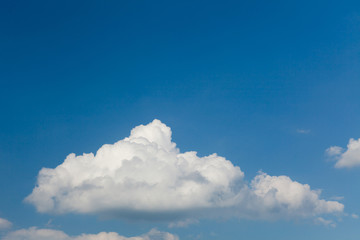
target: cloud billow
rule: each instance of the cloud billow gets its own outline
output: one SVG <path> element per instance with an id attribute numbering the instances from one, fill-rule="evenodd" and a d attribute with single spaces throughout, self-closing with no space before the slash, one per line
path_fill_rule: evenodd
<path id="1" fill-rule="evenodd" d="M 73 213 L 111 215 L 123 218 L 142 219 L 161 219 L 172 220 L 191 219 L 201 217 L 226 217 L 230 216 L 259 219 L 313 217 L 324 214 L 342 214 L 344 206 L 340 202 L 320 199 L 320 192 L 312 190 L 309 185 L 296 182 L 285 176 L 270 176 L 264 173 L 260 173 L 248 184 L 244 179 L 244 174 L 239 167 L 235 166 L 228 160 L 216 154 L 200 157 L 193 151 L 182 153 L 171 140 L 171 129 L 159 120 L 155 120 L 147 125 L 141 125 L 134 128 L 131 132 L 130 136 L 112 144 L 103 145 L 95 155 L 91 153 L 78 156 L 70 154 L 63 163 L 53 169 L 44 168 L 39 172 L 37 185 L 26 199 L 27 202 L 34 204 L 39 212 L 48 213 Z"/>
<path id="2" fill-rule="evenodd" d="M 343 149 L 342 147 L 336 146 L 329 147 L 326 151 L 326 154 L 336 160 L 335 167 L 338 168 L 350 168 L 360 166 L 360 139 L 356 140 L 352 138 L 351 138 L 347 146 L 347 149 Z"/>

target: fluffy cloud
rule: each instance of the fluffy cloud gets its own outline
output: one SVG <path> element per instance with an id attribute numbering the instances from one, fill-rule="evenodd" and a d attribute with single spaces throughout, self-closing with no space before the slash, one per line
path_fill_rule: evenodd
<path id="1" fill-rule="evenodd" d="M 280 216 L 296 217 L 298 216 L 302 217 L 315 216 L 325 213 L 341 212 L 343 209 L 343 205 L 336 201 L 326 201 L 322 199 L 319 199 L 320 191 L 311 190 L 309 185 L 305 184 L 301 184 L 295 181 L 292 181 L 288 176 L 270 176 L 264 173 L 260 173 L 251 183 L 252 191 L 260 198 L 261 202 L 260 208 L 264 208 L 261 213 L 271 214 L 269 217 Z"/>
<path id="2" fill-rule="evenodd" d="M 351 138 L 347 146 L 347 149 L 343 149 L 342 147 L 337 146 L 333 146 L 327 149 L 326 151 L 327 155 L 334 158 L 336 161 L 335 167 L 338 168 L 349 168 L 354 167 L 360 165 L 360 139 L 356 140 Z"/>
<path id="3" fill-rule="evenodd" d="M 113 232 L 108 232 L 110 233 L 103 232 L 96 234 L 84 234 L 77 236 L 69 236 L 61 231 L 50 229 L 39 229 L 34 227 L 27 229 L 23 229 L 12 232 L 6 235 L 2 240 L 50 240 L 48 239 L 55 240 L 178 240 L 178 237 L 169 233 L 165 232 L 161 232 L 155 229 L 153 229 L 148 233 L 141 236 L 133 237 L 127 237 L 121 236 L 117 233 Z"/>
<path id="4" fill-rule="evenodd" d="M 5 219 L 1 218 L 0 219 L 0 230 L 7 229 L 11 227 L 12 225 L 13 224 L 9 221 Z"/>
<path id="5" fill-rule="evenodd" d="M 223 157 L 214 154 L 200 158 L 195 151 L 181 153 L 171 139 L 171 129 L 157 119 L 147 125 L 140 125 L 132 130 L 130 136 L 112 144 L 103 145 L 95 154 L 85 154 L 78 156 L 70 154 L 65 161 L 54 169 L 44 168 L 39 173 L 37 185 L 26 199 L 27 202 L 34 204 L 39 212 L 66 213 L 93 213 L 111 215 L 124 218 L 145 219 L 165 219 L 175 221 L 205 217 L 230 216 L 265 219 L 303 217 L 312 217 L 323 214 L 335 214 L 342 213 L 344 206 L 336 201 L 326 201 L 320 198 L 320 192 L 311 190 L 309 185 L 303 184 L 293 181 L 288 176 L 270 176 L 262 172 L 248 185 L 244 179 L 244 173 L 237 167 Z"/>

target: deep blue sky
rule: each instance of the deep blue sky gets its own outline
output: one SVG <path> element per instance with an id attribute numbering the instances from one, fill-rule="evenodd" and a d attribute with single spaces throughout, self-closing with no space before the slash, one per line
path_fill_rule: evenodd
<path id="1" fill-rule="evenodd" d="M 295 180 L 323 190 L 322 196 L 328 198 L 342 195 L 346 213 L 360 213 L 359 169 L 335 169 L 332 162 L 327 161 L 323 151 L 333 145 L 345 146 L 350 138 L 360 138 L 360 1 L 111 1 L 15 1 L 1 0 L 0 5 L 0 205 L 0 216 L 13 222 L 15 229 L 37 226 L 44 227 L 50 218 L 54 227 L 70 234 L 79 234 L 85 232 L 116 231 L 123 235 L 134 235 L 146 232 L 153 227 L 178 234 L 183 240 L 202 233 L 204 239 L 295 239 L 358 239 L 358 219 L 344 218 L 335 229 L 303 221 L 287 221 L 271 222 L 240 220 L 205 220 L 184 229 L 168 229 L 166 223 L 141 222 L 135 223 L 118 220 L 103 220 L 93 216 L 64 215 L 58 216 L 37 213 L 33 206 L 22 202 L 32 190 L 39 170 L 43 167 L 57 167 L 69 153 L 95 152 L 102 144 L 114 142 L 127 136 L 132 128 L 158 118 L 172 128 L 174 140 L 182 151 L 197 150 L 201 156 L 215 152 L 241 167 L 249 181 L 260 169 L 272 175 L 287 175 Z M 218 235 L 212 238 L 208 235 L 211 230 Z M 309 132 L 305 134 L 298 133 L 301 129 Z"/>

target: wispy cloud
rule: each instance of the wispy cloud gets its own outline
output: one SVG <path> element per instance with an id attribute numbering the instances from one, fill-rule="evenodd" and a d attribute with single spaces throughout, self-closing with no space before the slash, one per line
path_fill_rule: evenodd
<path id="1" fill-rule="evenodd" d="M 336 223 L 335 225 L 334 221 L 325 219 L 321 217 L 319 217 L 315 219 L 315 223 L 318 224 L 332 227 L 336 227 Z"/>
<path id="2" fill-rule="evenodd" d="M 344 197 L 342 196 L 335 196 L 331 197 L 328 199 L 333 200 L 340 201 L 344 199 Z"/>
<path id="3" fill-rule="evenodd" d="M 187 227 L 189 225 L 194 224 L 200 222 L 196 219 L 190 219 L 192 218 L 188 219 L 187 219 L 174 222 L 169 223 L 168 227 L 171 228 L 178 228 Z"/>
<path id="4" fill-rule="evenodd" d="M 297 129 L 297 131 L 296 129 L 297 133 L 302 134 L 308 134 L 312 131 L 309 129 Z"/>

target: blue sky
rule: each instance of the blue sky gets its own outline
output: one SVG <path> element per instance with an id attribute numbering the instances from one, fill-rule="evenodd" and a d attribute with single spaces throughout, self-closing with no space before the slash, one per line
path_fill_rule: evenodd
<path id="1" fill-rule="evenodd" d="M 359 180 L 360 146 L 355 145 L 360 137 L 360 60 L 360 3 L 356 1 L 274 1 L 114 1 L 5 1 L 0 2 L 0 110 L 0 218 L 11 222 L 12 226 L 0 223 L 0 236 L 7 240 L 13 232 L 32 227 L 62 231 L 70 236 L 103 232 L 115 232 L 122 236 L 137 236 L 148 233 L 152 229 L 173 234 L 182 239 L 305 239 L 357 239 L 359 219 L 353 214 L 360 215 L 360 191 L 356 184 Z M 192 223 L 184 227 L 169 227 L 179 218 L 162 220 L 124 217 L 117 205 L 110 209 L 121 213 L 116 217 L 94 211 L 37 212 L 40 202 L 30 203 L 24 199 L 31 194 L 36 185 L 40 170 L 45 167 L 53 169 L 62 164 L 69 154 L 95 153 L 103 144 L 111 144 L 130 136 L 130 131 L 136 126 L 150 124 L 156 118 L 171 128 L 173 141 L 182 152 L 197 151 L 200 158 L 215 153 L 230 161 L 244 173 L 243 184 L 251 188 L 251 182 L 261 171 L 271 176 L 287 176 L 293 181 L 309 185 L 312 190 L 322 190 L 319 199 L 338 202 L 344 205 L 344 210 L 336 213 L 323 211 L 310 216 L 293 216 L 287 212 L 273 218 L 247 217 L 242 213 L 235 216 L 224 214 L 212 205 L 209 210 L 212 214 L 187 215 L 182 220 L 191 218 Z M 237 202 L 233 207 L 238 209 L 245 204 Z M 351 138 L 355 144 L 347 146 Z M 162 215 L 154 210 L 154 216 Z"/>

